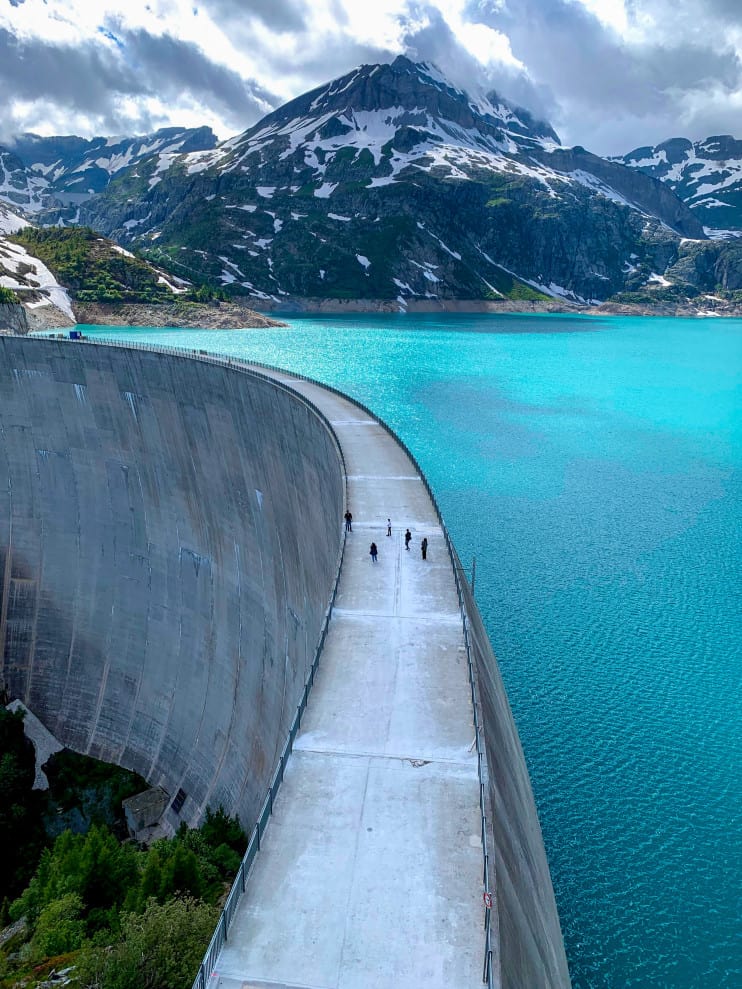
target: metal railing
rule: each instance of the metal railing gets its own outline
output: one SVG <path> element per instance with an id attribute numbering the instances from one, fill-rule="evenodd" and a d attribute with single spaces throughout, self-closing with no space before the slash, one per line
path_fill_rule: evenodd
<path id="1" fill-rule="evenodd" d="M 301 400 L 321 419 L 331 434 L 338 450 L 346 483 L 344 500 L 347 504 L 347 471 L 341 446 L 327 417 L 307 398 L 286 383 L 252 369 L 258 368 L 308 382 L 351 402 L 379 424 L 394 440 L 406 454 L 417 471 L 430 499 L 442 531 L 453 570 L 460 610 L 470 686 L 477 759 L 481 836 L 483 859 L 482 874 L 485 942 L 482 981 L 490 989 L 494 989 L 491 917 L 496 891 L 492 891 L 487 819 L 488 803 L 488 777 L 475 669 L 469 631 L 470 621 L 465 603 L 464 584 L 466 578 L 434 493 L 416 457 L 394 430 L 366 405 L 334 387 L 305 375 L 256 361 L 212 355 L 200 350 L 133 343 L 99 337 L 94 339 L 84 338 L 81 342 L 141 350 L 200 360 L 247 372 L 268 380 Z M 219 954 L 224 944 L 240 898 L 245 889 L 248 875 L 259 849 L 300 723 L 314 679 L 325 640 L 341 574 L 346 536 L 343 532 L 337 572 L 315 655 L 300 702 L 261 810 L 248 842 L 248 846 L 193 985 L 192 989 L 205 989 Z"/>

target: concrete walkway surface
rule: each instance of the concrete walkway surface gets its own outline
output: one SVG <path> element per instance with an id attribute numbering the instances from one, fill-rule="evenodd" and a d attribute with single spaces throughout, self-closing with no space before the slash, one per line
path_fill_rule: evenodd
<path id="1" fill-rule="evenodd" d="M 451 562 L 432 502 L 415 467 L 388 432 L 351 402 L 316 385 L 276 373 L 270 375 L 306 395 L 332 422 L 345 456 L 353 531 L 348 534 L 339 590 L 318 673 L 265 837 L 210 983 L 212 989 L 463 989 L 481 985 L 484 946 L 479 791 L 470 694 L 461 620 Z M 372 563 L 368 550 L 373 539 L 378 547 L 378 564 Z M 408 552 L 402 539 L 407 526 L 414 535 Z M 420 541 L 428 537 L 428 560 L 421 559 Z M 386 517 L 391 517 L 393 535 L 386 536 Z"/>

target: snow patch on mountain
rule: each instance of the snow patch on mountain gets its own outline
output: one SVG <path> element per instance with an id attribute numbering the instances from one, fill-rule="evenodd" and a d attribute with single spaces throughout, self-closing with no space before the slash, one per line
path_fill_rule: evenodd
<path id="1" fill-rule="evenodd" d="M 329 198 L 334 190 L 337 188 L 337 183 L 323 183 L 320 187 L 314 190 L 314 196 L 317 198 Z"/>
<path id="2" fill-rule="evenodd" d="M 19 214 L 0 202 L 0 234 L 4 234 L 13 233 L 29 225 L 29 221 Z"/>
<path id="3" fill-rule="evenodd" d="M 66 314 L 71 320 L 76 321 L 67 290 L 61 287 L 47 267 L 38 259 L 29 254 L 21 245 L 0 238 L 0 285 L 16 290 L 22 298 L 24 292 L 39 292 L 44 298 L 35 305 L 47 305 L 52 304 Z"/>
<path id="4" fill-rule="evenodd" d="M 640 148 L 614 160 L 647 173 L 669 185 L 682 201 L 706 220 L 709 227 L 725 229 L 737 222 L 742 230 L 742 142 L 727 135 L 721 135 L 693 143 L 677 137 L 653 148 Z"/>
<path id="5" fill-rule="evenodd" d="M 112 178 L 126 169 L 143 162 L 157 161 L 150 182 L 150 188 L 160 181 L 161 175 L 180 154 L 214 147 L 216 140 L 209 128 L 184 129 L 165 128 L 150 135 L 126 138 L 115 137 L 86 139 L 75 137 L 40 137 L 34 134 L 19 135 L 8 148 L 0 148 L 0 200 L 22 206 L 25 210 L 34 212 L 50 208 L 63 208 L 80 202 L 104 189 Z M 71 222 L 67 215 L 64 222 Z"/>

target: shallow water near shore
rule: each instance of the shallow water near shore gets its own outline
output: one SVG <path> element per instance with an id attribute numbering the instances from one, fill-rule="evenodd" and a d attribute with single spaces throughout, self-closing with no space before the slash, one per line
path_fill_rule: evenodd
<path id="1" fill-rule="evenodd" d="M 85 334 L 207 350 L 285 367 L 334 385 L 367 404 L 391 425 L 417 456 L 431 483 L 464 565 L 476 554 L 476 595 L 497 654 L 531 772 L 575 989 L 730 989 L 742 984 L 740 873 L 742 834 L 739 577 L 742 434 L 742 320 L 549 316 L 378 315 L 288 319 L 288 328 L 236 331 L 85 328 Z"/>

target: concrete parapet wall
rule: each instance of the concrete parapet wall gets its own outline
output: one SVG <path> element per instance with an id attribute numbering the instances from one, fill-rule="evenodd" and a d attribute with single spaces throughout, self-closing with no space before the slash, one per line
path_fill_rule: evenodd
<path id="1" fill-rule="evenodd" d="M 168 811 L 170 823 L 198 821 L 207 806 L 222 806 L 249 827 L 254 822 L 310 668 L 337 566 L 344 481 L 339 452 L 328 428 L 309 406 L 271 381 L 218 365 L 149 352 L 9 337 L 0 339 L 0 641 L 3 682 L 11 698 L 20 698 L 68 747 L 135 770 L 174 798 L 181 789 L 186 795 L 179 813 Z"/>
<path id="2" fill-rule="evenodd" d="M 566 989 L 571 985 L 553 888 L 526 762 L 497 662 L 469 585 L 462 580 L 463 605 L 466 613 L 483 723 L 488 774 L 489 815 L 491 858 L 490 865 L 494 919 L 497 929 L 493 942 L 497 952 L 494 964 L 496 974 L 495 985 L 502 989 Z"/>

